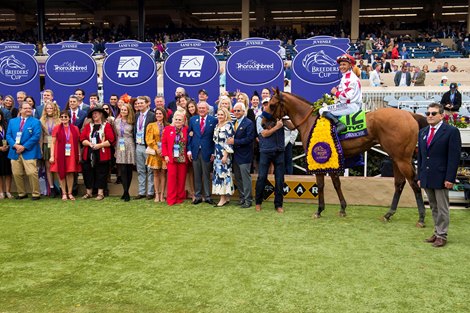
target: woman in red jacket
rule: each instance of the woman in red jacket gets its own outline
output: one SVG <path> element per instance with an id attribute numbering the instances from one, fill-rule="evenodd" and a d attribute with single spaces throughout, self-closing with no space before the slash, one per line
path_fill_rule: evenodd
<path id="1" fill-rule="evenodd" d="M 109 114 L 100 107 L 96 107 L 88 112 L 88 118 L 91 118 L 91 122 L 85 125 L 80 137 L 81 142 L 84 147 L 82 156 L 83 164 L 82 163 L 84 181 L 87 191 L 83 198 L 84 199 L 92 198 L 92 194 L 93 188 L 98 189 L 98 194 L 96 200 L 104 200 L 104 190 L 107 186 L 107 180 L 111 157 L 111 147 L 115 141 L 114 131 L 111 125 L 105 121 Z"/>
<path id="2" fill-rule="evenodd" d="M 167 204 L 172 205 L 181 203 L 186 199 L 185 184 L 187 169 L 187 155 L 186 157 L 188 138 L 188 128 L 185 124 L 185 114 L 180 111 L 175 111 L 172 125 L 165 127 L 162 138 L 162 156 L 164 157 L 167 164 L 167 173 L 168 177 L 167 184 Z"/>

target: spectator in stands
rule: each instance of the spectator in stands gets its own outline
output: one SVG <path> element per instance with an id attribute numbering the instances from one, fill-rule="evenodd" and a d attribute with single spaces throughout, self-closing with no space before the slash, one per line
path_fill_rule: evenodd
<path id="1" fill-rule="evenodd" d="M 452 112 L 458 112 L 462 104 L 462 94 L 458 91 L 457 84 L 455 83 L 451 83 L 449 87 L 449 91 L 443 94 L 442 98 L 440 103 L 448 114 Z"/>
<path id="2" fill-rule="evenodd" d="M 398 50 L 399 45 L 396 43 L 393 48 L 391 54 L 391 59 L 398 59 L 400 58 L 399 49 Z"/>
<path id="3" fill-rule="evenodd" d="M 410 86 L 411 84 L 411 75 L 408 71 L 407 67 L 405 66 L 404 66 L 400 69 L 402 70 L 395 73 L 394 80 L 395 86 Z"/>
<path id="4" fill-rule="evenodd" d="M 449 71 L 449 67 L 448 62 L 444 62 L 444 63 L 441 69 L 441 72 L 447 72 Z"/>
<path id="5" fill-rule="evenodd" d="M 417 65 L 414 69 L 414 73 L 413 75 L 412 82 L 414 86 L 424 86 L 425 78 L 426 78 L 426 74 L 422 71 L 420 69 Z"/>
<path id="6" fill-rule="evenodd" d="M 364 59 L 367 60 L 368 65 L 372 65 L 374 62 L 374 58 L 375 60 L 373 53 L 372 55 L 372 50 L 366 50 L 366 54 L 364 55 Z"/>
<path id="7" fill-rule="evenodd" d="M 429 73 L 429 69 L 427 64 L 424 64 L 422 67 L 422 71 L 425 73 Z"/>
<path id="8" fill-rule="evenodd" d="M 432 63 L 436 63 L 437 62 L 435 58 L 435 56 L 431 56 L 430 61 Z"/>
<path id="9" fill-rule="evenodd" d="M 448 79 L 448 77 L 444 75 L 444 76 L 441 77 L 441 80 L 439 86 L 449 86 Z"/>
<path id="10" fill-rule="evenodd" d="M 373 87 L 378 87 L 382 85 L 383 83 L 380 76 L 381 66 L 381 64 L 379 63 L 375 65 L 375 70 L 369 73 L 369 77 L 370 85 Z"/>
<path id="11" fill-rule="evenodd" d="M 406 47 L 402 47 L 401 53 L 400 54 L 400 58 L 403 59 L 407 59 L 411 58 L 409 56 L 409 54 L 407 50 Z"/>
<path id="12" fill-rule="evenodd" d="M 450 72 L 458 72 L 457 67 L 455 65 L 451 65 L 450 68 Z"/>
<path id="13" fill-rule="evenodd" d="M 442 66 L 441 65 L 437 65 L 437 68 L 431 72 L 436 73 L 442 72 Z"/>

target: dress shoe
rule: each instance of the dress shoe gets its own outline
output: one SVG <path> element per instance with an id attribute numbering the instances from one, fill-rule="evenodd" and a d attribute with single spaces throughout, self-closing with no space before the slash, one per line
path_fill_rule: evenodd
<path id="1" fill-rule="evenodd" d="M 433 244 L 431 245 L 434 247 L 444 247 L 446 245 L 446 241 L 448 240 L 441 238 L 437 237 Z"/>
<path id="2" fill-rule="evenodd" d="M 238 203 L 239 206 L 241 206 L 245 204 L 245 201 L 243 200 L 239 200 Z"/>
<path id="3" fill-rule="evenodd" d="M 121 176 L 117 176 L 115 183 L 116 184 L 121 184 L 122 183 Z"/>
<path id="4" fill-rule="evenodd" d="M 252 205 L 248 202 L 245 202 L 244 204 L 239 207 L 244 208 L 250 208 L 251 206 Z"/>
<path id="5" fill-rule="evenodd" d="M 42 198 L 39 196 L 34 196 L 33 195 L 32 200 L 37 201 L 35 200 L 39 200 Z"/>
<path id="6" fill-rule="evenodd" d="M 125 195 L 123 199 L 125 202 L 129 202 L 130 201 L 130 197 L 128 193 L 127 195 Z"/>
<path id="7" fill-rule="evenodd" d="M 133 198 L 136 200 L 143 199 L 147 197 L 144 195 L 140 195 L 140 194 L 137 196 Z"/>
<path id="8" fill-rule="evenodd" d="M 214 205 L 215 203 L 212 199 L 208 198 L 210 199 L 206 199 L 204 202 L 209 204 Z"/>
<path id="9" fill-rule="evenodd" d="M 155 197 L 155 195 L 147 195 L 146 198 L 148 200 L 153 200 Z"/>
<path id="10" fill-rule="evenodd" d="M 284 213 L 284 211 L 282 207 L 280 207 L 275 210 L 279 213 Z"/>
<path id="11" fill-rule="evenodd" d="M 424 240 L 425 242 L 430 243 L 434 243 L 436 241 L 437 237 L 434 235 L 432 235 L 432 236 Z"/>
<path id="12" fill-rule="evenodd" d="M 192 201 L 192 204 L 196 205 L 202 203 L 202 199 L 198 198 L 200 199 L 196 199 Z"/>
<path id="13" fill-rule="evenodd" d="M 15 199 L 20 200 L 28 198 L 28 195 L 17 195 L 15 198 Z"/>

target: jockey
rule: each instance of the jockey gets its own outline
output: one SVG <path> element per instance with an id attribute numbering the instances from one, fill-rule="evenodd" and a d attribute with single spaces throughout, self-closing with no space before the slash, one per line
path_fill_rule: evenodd
<path id="1" fill-rule="evenodd" d="M 352 69 L 355 65 L 355 59 L 348 54 L 343 54 L 337 58 L 337 63 L 339 63 L 339 67 L 342 77 L 339 86 L 331 88 L 331 94 L 338 98 L 338 102 L 336 104 L 325 106 L 318 111 L 323 116 L 327 118 L 335 124 L 338 133 L 343 132 L 346 128 L 346 126 L 340 122 L 337 117 L 340 116 L 352 114 L 358 112 L 362 106 L 362 96 L 360 79 L 355 75 Z"/>

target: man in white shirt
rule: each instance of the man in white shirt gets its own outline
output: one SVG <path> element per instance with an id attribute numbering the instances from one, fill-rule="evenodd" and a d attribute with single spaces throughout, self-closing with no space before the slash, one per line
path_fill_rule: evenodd
<path id="1" fill-rule="evenodd" d="M 381 80 L 380 76 L 381 64 L 376 64 L 375 69 L 374 71 L 370 72 L 369 80 L 372 87 L 378 87 L 382 85 L 383 83 Z"/>

